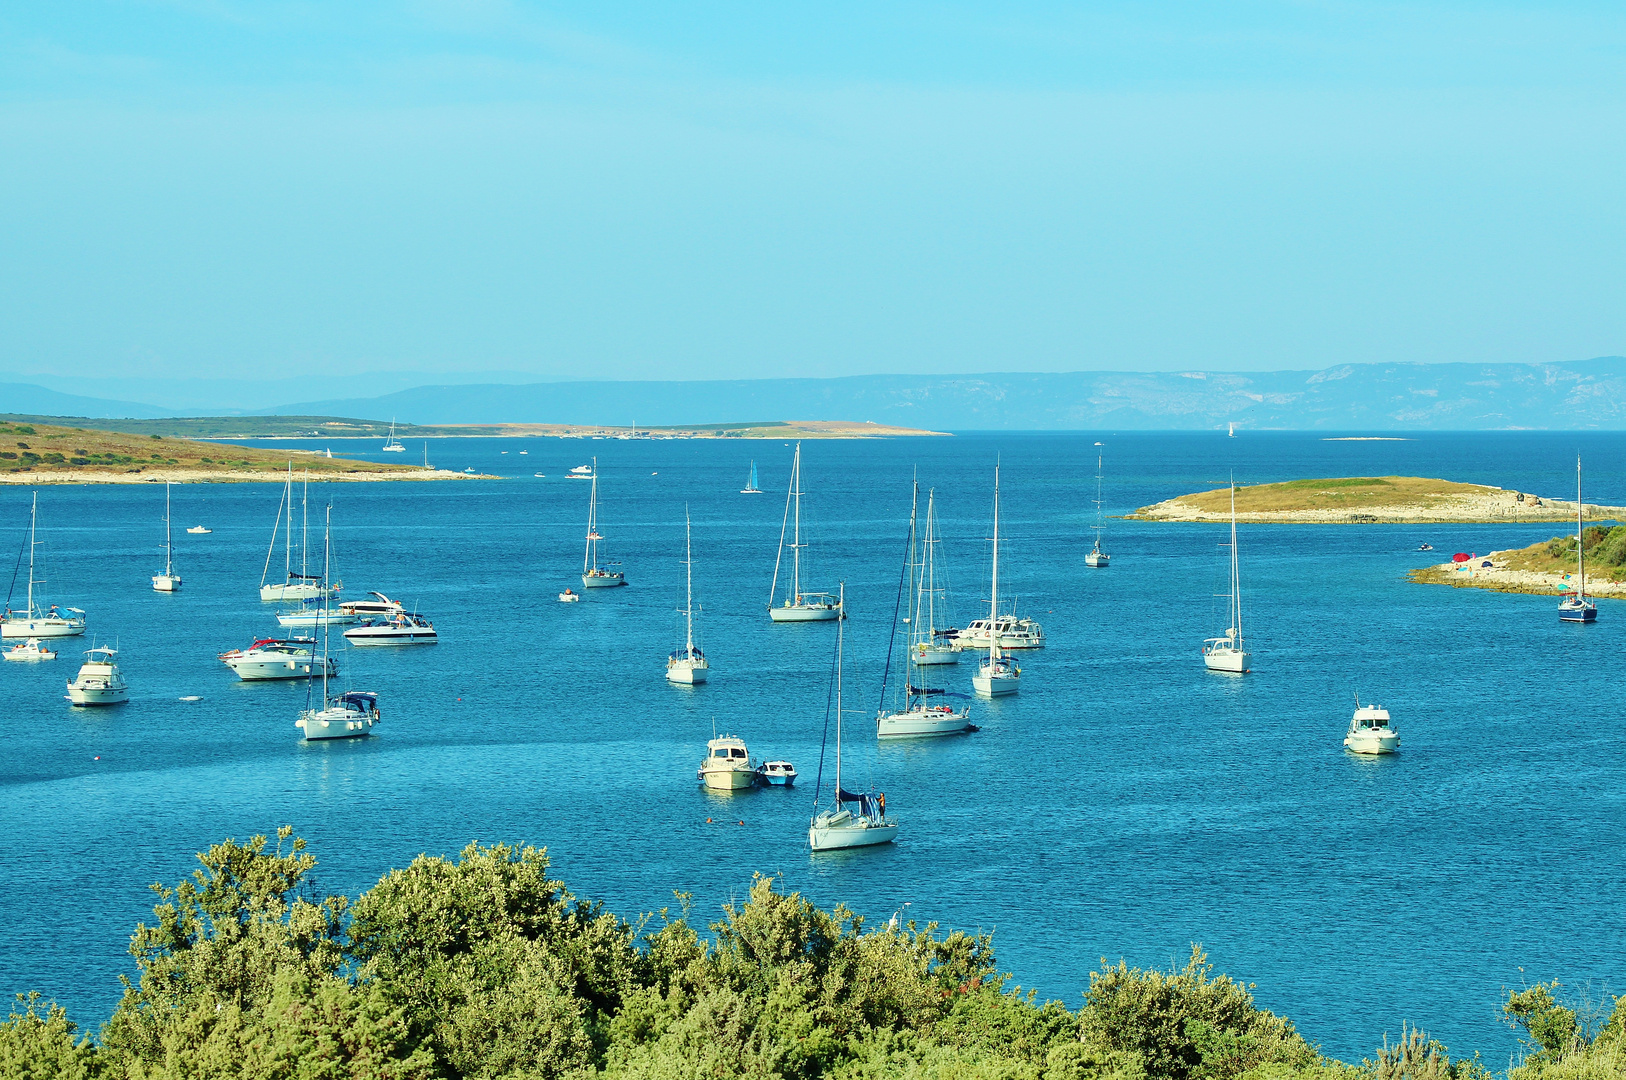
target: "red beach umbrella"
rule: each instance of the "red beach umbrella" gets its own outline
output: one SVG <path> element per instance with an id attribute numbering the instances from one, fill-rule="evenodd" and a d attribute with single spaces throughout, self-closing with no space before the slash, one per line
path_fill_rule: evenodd
<path id="1" fill-rule="evenodd" d="M 1473 557 L 1469 554 L 1460 552 L 1453 555 L 1453 561 L 1459 563 L 1468 561 Z"/>

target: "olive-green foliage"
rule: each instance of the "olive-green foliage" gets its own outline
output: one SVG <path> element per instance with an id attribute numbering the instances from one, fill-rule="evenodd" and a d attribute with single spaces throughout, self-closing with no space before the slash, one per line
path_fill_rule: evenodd
<path id="1" fill-rule="evenodd" d="M 264 837 L 215 845 L 199 856 L 200 868 L 173 888 L 156 886 L 155 924 L 137 926 L 130 947 L 139 973 L 97 1040 L 82 1038 L 62 1010 L 34 995 L 20 998 L 0 1028 L 0 1076 L 36 1080 L 693 1080 L 749 1077 L 826 1080 L 1486 1080 L 1477 1060 L 1451 1062 L 1443 1047 L 1414 1030 L 1359 1068 L 1324 1059 L 1284 1019 L 1255 1007 L 1248 987 L 1215 976 L 1198 947 L 1185 966 L 1168 972 L 1102 965 L 1077 1012 L 1005 987 L 987 936 L 895 925 L 874 932 L 844 906 L 826 911 L 762 878 L 703 935 L 689 924 L 687 897 L 677 918 L 664 911 L 633 925 L 573 896 L 548 873 L 546 852 L 527 847 L 469 845 L 456 860 L 422 856 L 355 899 L 316 896 L 307 879 L 316 862 L 284 828 L 273 845 Z M 1622 1080 L 1626 1005 L 1590 1043 L 1575 1015 L 1540 986 L 1509 997 L 1506 1015 L 1530 1035 L 1536 1050 L 1511 1080 Z"/>

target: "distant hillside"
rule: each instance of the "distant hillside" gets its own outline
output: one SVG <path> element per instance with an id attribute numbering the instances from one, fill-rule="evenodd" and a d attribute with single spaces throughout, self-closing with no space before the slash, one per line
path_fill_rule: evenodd
<path id="1" fill-rule="evenodd" d="M 675 382 L 599 382 L 466 386 L 428 386 L 376 398 L 304 403 L 263 412 L 400 417 L 418 424 L 477 423 L 556 423 L 642 426 L 720 423 L 742 416 L 841 418 L 936 430 L 1027 429 L 1163 430 L 1217 428 L 1234 421 L 1239 428 L 1319 430 L 1626 429 L 1626 358 L 1612 357 L 1562 364 L 1354 364 L 1317 371 L 1242 373 L 1144 373 L 1098 372 L 948 376 L 877 375 L 847 378 Z"/>
<path id="2" fill-rule="evenodd" d="M 176 415 L 172 411 L 148 404 L 64 393 L 31 384 L 0 383 L 0 413 L 97 418 L 123 417 L 134 418 L 156 418 Z M 94 380 L 86 379 L 87 386 L 95 386 Z"/>

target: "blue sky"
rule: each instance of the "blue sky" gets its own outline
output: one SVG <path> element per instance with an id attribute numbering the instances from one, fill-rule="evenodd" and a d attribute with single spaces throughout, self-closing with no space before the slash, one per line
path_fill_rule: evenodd
<path id="1" fill-rule="evenodd" d="M 128 377 L 500 373 L 536 378 L 728 377 L 1013 370 L 1312 368 L 1357 361 L 1550 361 L 1626 352 L 1626 8 L 1598 3 L 858 4 L 535 4 L 495 1 L 353 2 L 60 2 L 0 6 L 0 356 L 10 373 Z"/>

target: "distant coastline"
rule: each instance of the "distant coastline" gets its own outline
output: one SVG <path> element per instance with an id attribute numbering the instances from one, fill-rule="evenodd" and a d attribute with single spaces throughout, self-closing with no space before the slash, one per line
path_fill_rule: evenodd
<path id="1" fill-rule="evenodd" d="M 1236 520 L 1246 523 L 1327 524 L 1525 523 L 1536 521 L 1569 521 L 1576 515 L 1575 503 L 1495 487 L 1428 478 L 1390 476 L 1306 479 L 1236 489 Z M 1178 497 L 1139 509 L 1126 517 L 1136 520 L 1172 522 L 1211 522 L 1231 520 L 1230 488 L 1222 488 Z M 1586 505 L 1586 514 L 1592 520 L 1626 520 L 1626 507 Z"/>

